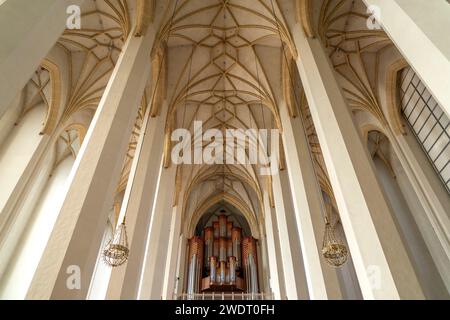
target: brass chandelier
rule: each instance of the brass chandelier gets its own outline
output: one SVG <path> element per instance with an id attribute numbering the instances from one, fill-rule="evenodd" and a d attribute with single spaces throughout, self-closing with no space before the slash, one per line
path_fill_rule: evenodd
<path id="1" fill-rule="evenodd" d="M 325 228 L 322 249 L 322 254 L 326 261 L 329 265 L 335 267 L 339 267 L 343 265 L 347 261 L 348 257 L 348 250 L 346 246 L 343 242 L 341 238 L 338 234 L 336 228 L 338 221 L 336 221 L 333 225 L 329 217 L 332 213 L 332 208 L 331 204 L 327 204 L 327 217 L 325 217 Z"/>
<path id="2" fill-rule="evenodd" d="M 318 180 L 318 174 L 314 165 L 313 169 L 316 177 L 316 185 L 317 191 L 320 195 L 321 212 L 324 218 L 325 228 L 321 253 L 325 260 L 330 266 L 339 267 L 347 262 L 349 253 L 346 245 L 343 240 L 338 234 L 336 228 L 339 221 L 339 213 L 335 213 L 337 217 L 335 223 L 332 223 L 331 218 L 333 214 L 332 200 L 326 197 Z M 289 65 L 289 61 L 286 54 L 285 46 L 276 14 L 274 4 L 274 0 L 270 0 L 271 4 L 273 17 L 277 27 L 278 35 L 281 45 L 283 55 L 286 64 Z M 298 96 L 294 94 L 295 105 L 300 112 L 300 119 L 302 123 L 302 128 L 306 138 L 308 137 L 305 122 L 301 113 L 301 105 L 298 100 Z M 311 163 L 315 163 L 310 143 L 307 143 Z M 294 81 L 289 66 L 287 69 L 289 73 L 289 80 L 293 88 L 295 88 Z"/>
<path id="3" fill-rule="evenodd" d="M 116 267 L 122 265 L 127 261 L 129 254 L 128 242 L 125 223 L 125 218 L 124 220 L 117 229 L 112 239 L 106 246 L 103 252 L 103 259 L 106 264 L 112 267 Z"/>

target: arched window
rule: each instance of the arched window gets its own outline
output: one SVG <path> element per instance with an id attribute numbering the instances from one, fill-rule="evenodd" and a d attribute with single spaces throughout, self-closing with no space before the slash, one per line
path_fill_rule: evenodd
<path id="1" fill-rule="evenodd" d="M 35 206 L 32 210 L 31 216 L 17 246 L 0 285 L 0 297 L 10 299 L 24 299 L 32 280 L 33 276 L 38 265 L 59 214 L 59 209 L 64 199 L 65 193 L 65 185 L 79 150 L 81 144 L 80 133 L 78 129 L 69 128 L 62 132 L 55 146 L 55 156 L 53 159 L 53 167 L 46 183 Z"/>
<path id="2" fill-rule="evenodd" d="M 450 122 L 448 117 L 410 66 L 401 71 L 399 89 L 400 87 L 401 108 L 402 114 L 407 122 L 443 183 L 448 192 L 450 193 Z"/>
<path id="3" fill-rule="evenodd" d="M 38 149 L 43 137 L 40 133 L 44 127 L 45 117 L 51 103 L 51 83 L 50 74 L 47 69 L 39 68 L 32 77 L 14 102 L 0 120 L 0 178 L 0 188 L 2 191 L 0 195 L 0 213 L 3 210 L 13 191 L 30 162 Z"/>

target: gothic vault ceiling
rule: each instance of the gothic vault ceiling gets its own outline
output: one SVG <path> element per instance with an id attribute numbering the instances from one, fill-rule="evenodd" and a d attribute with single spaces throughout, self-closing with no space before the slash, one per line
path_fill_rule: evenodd
<path id="1" fill-rule="evenodd" d="M 282 52 L 280 38 L 292 48 L 289 34 L 276 1 L 268 0 L 186 0 L 175 1 L 159 34 L 161 43 L 160 49 L 166 52 L 167 61 L 161 63 L 167 71 L 166 107 L 169 111 L 166 127 L 168 133 L 177 128 L 185 128 L 195 134 L 193 125 L 194 121 L 202 121 L 204 130 L 213 128 L 222 131 L 225 136 L 225 129 L 262 129 L 281 128 L 277 100 L 280 96 Z M 177 180 L 178 193 L 182 193 L 187 221 L 196 221 L 195 216 L 202 213 L 218 202 L 230 203 L 256 225 L 256 220 L 262 211 L 262 188 L 266 180 L 258 174 L 258 165 L 184 165 L 177 169 L 182 178 Z M 191 230 L 196 226 L 190 226 Z"/>

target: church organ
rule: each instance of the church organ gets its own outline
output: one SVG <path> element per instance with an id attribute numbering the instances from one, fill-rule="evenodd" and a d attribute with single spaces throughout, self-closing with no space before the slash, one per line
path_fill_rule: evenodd
<path id="1" fill-rule="evenodd" d="M 232 221 L 228 221 L 228 217 L 224 214 L 220 214 L 217 221 L 213 221 L 211 225 L 203 228 L 202 236 L 195 236 L 189 239 L 188 258 L 187 294 L 192 294 L 206 292 L 235 292 L 258 293 L 257 247 L 256 246 L 256 240 L 250 236 L 243 237 L 241 228 L 234 226 Z"/>

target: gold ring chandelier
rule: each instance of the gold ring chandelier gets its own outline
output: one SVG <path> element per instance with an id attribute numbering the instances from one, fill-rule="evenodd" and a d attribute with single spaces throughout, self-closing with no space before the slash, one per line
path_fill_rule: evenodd
<path id="1" fill-rule="evenodd" d="M 116 232 L 113 238 L 106 246 L 103 252 L 103 259 L 106 264 L 112 267 L 116 267 L 122 265 L 127 261 L 129 254 L 128 241 L 126 231 L 125 221 L 123 221 L 116 231 Z"/>
<path id="2" fill-rule="evenodd" d="M 333 213 L 337 216 L 337 220 L 333 224 L 330 219 L 333 215 L 332 199 L 325 200 L 323 191 L 317 179 L 318 175 L 314 166 L 314 171 L 316 178 L 316 185 L 318 194 L 320 194 L 321 211 L 325 222 L 325 228 L 322 249 L 322 254 L 326 262 L 333 267 L 341 267 L 348 259 L 349 253 L 346 244 L 338 234 L 336 228 L 339 221 L 339 215 L 337 211 Z M 279 39 L 281 44 L 282 52 L 286 64 L 289 65 L 289 61 L 286 54 L 285 48 L 285 44 L 283 40 L 278 20 L 275 13 L 274 0 L 271 0 L 272 12 L 273 18 L 276 24 Z M 300 113 L 300 119 L 302 123 L 302 126 L 305 137 L 309 137 L 306 131 L 306 126 L 302 115 Z M 311 163 L 314 163 L 313 155 L 309 141 L 307 144 Z M 289 68 L 288 69 L 290 82 L 293 89 L 295 87 L 293 78 Z M 294 94 L 294 101 L 297 108 L 301 110 L 297 95 Z"/>
<path id="3" fill-rule="evenodd" d="M 334 267 L 339 267 L 346 263 L 348 256 L 348 250 L 346 246 L 343 242 L 340 236 L 336 236 L 336 226 L 338 221 L 332 224 L 327 216 L 325 219 L 325 228 L 322 249 L 322 254 L 328 264 Z M 327 204 L 327 215 L 332 215 L 332 208 L 331 204 Z"/>

